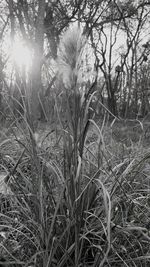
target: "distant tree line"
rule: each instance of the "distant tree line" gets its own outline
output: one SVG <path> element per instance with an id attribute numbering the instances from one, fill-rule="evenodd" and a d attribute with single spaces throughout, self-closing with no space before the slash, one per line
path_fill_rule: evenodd
<path id="1" fill-rule="evenodd" d="M 84 34 L 88 40 L 88 44 L 92 52 L 92 61 L 88 56 L 84 59 L 87 66 L 82 72 L 87 72 L 90 64 L 96 74 L 95 86 L 96 96 L 94 109 L 96 110 L 98 116 L 109 110 L 112 115 L 123 117 L 144 117 L 150 110 L 150 61 L 149 57 L 150 49 L 150 38 L 148 29 L 150 16 L 150 2 L 146 0 L 141 1 L 127 0 L 64 0 L 7 0 L 5 3 L 1 2 L 0 7 L 1 12 L 0 23 L 1 47 L 3 48 L 4 41 L 9 34 L 13 46 L 16 35 L 20 36 L 26 46 L 31 49 L 33 54 L 32 67 L 28 77 L 14 65 L 12 72 L 8 73 L 8 66 L 9 59 L 2 48 L 0 56 L 0 110 L 2 115 L 6 109 L 6 103 L 12 103 L 12 110 L 20 108 L 20 113 L 25 103 L 31 115 L 32 121 L 36 123 L 38 119 L 48 120 L 54 116 L 54 99 L 58 96 L 56 92 L 61 93 L 62 89 L 57 77 L 57 72 L 53 67 L 53 62 L 57 62 L 59 43 L 67 29 L 74 24 L 81 28 Z M 84 86 L 88 86 L 91 83 L 89 71 L 89 80 L 85 78 Z M 14 98 L 14 102 L 9 100 Z"/>

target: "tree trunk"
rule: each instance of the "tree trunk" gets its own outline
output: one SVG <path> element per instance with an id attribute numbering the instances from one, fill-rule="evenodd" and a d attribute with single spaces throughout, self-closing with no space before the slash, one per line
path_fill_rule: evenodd
<path id="1" fill-rule="evenodd" d="M 32 65 L 31 78 L 30 91 L 29 98 L 30 96 L 29 102 L 30 114 L 32 121 L 33 125 L 36 129 L 37 122 L 39 117 L 39 104 L 40 106 L 39 96 L 42 91 L 41 71 L 42 67 L 43 54 L 44 34 L 44 20 L 45 4 L 45 0 L 39 0 L 38 3 L 38 12 L 36 26 L 35 32 L 34 49 L 33 61 Z"/>
<path id="2" fill-rule="evenodd" d="M 117 116 L 117 106 L 116 101 L 115 94 L 111 79 L 110 75 L 109 75 L 106 81 L 106 86 L 108 98 L 108 108 L 113 115 Z"/>

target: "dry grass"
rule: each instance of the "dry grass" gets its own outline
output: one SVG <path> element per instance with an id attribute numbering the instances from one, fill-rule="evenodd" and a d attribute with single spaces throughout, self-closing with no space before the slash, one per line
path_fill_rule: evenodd
<path id="1" fill-rule="evenodd" d="M 132 145 L 127 146 L 121 139 L 122 133 L 118 139 L 113 135 L 113 130 L 118 131 L 125 128 L 120 124 L 112 129 L 107 126 L 102 129 L 99 125 L 99 131 L 102 131 L 102 143 L 99 139 L 98 127 L 92 124 L 87 135 L 84 149 L 82 165 L 82 174 L 83 180 L 80 193 L 73 201 L 79 201 L 77 210 L 81 205 L 80 216 L 82 223 L 80 230 L 80 237 L 78 241 L 82 246 L 83 251 L 80 256 L 80 266 L 88 266 L 91 260 L 91 266 L 117 266 L 149 266 L 149 220 L 150 216 L 149 193 L 149 174 L 150 164 L 149 149 L 143 145 L 147 142 L 143 138 L 143 132 L 136 133 L 138 142 L 132 140 Z M 3 239 L 3 255 L 13 261 L 24 266 L 26 261 L 30 264 L 36 261 L 37 266 L 42 264 L 40 258 L 41 255 L 48 253 L 46 261 L 50 261 L 51 266 L 74 266 L 74 261 L 67 255 L 73 255 L 75 238 L 73 207 L 71 203 L 71 199 L 66 199 L 66 182 L 64 182 L 63 168 L 64 168 L 63 142 L 60 130 L 57 136 L 47 125 L 39 126 L 37 145 L 37 152 L 38 158 L 43 160 L 46 164 L 46 170 L 44 170 L 44 163 L 41 167 L 42 176 L 46 175 L 46 179 L 53 179 L 53 185 L 45 184 L 47 193 L 42 196 L 44 204 L 48 206 L 44 211 L 44 226 L 47 221 L 47 224 L 42 232 L 39 228 L 39 214 L 36 214 L 35 209 L 34 200 L 32 200 L 31 189 L 28 183 L 32 180 L 32 174 L 30 153 L 25 154 L 22 159 L 13 176 L 17 183 L 23 179 L 28 181 L 18 188 L 15 197 L 9 197 L 13 203 L 10 210 L 1 210 L 1 235 L 5 235 Z M 20 149 L 23 149 L 23 142 L 15 144 L 16 141 L 8 136 L 6 140 L 1 143 L 1 150 L 3 154 L 3 161 L 1 165 L 8 173 L 15 167 L 16 161 L 15 155 L 20 155 Z M 51 231 L 52 239 L 45 237 L 44 242 L 49 244 L 47 248 L 43 250 L 41 244 L 43 237 L 43 231 Z M 131 136 L 131 128 L 126 128 L 126 136 Z M 52 254 L 50 259 L 50 253 L 48 248 L 52 241 Z M 26 241 L 30 249 L 25 253 Z M 98 194 L 92 192 L 93 185 L 97 190 Z M 10 256 L 4 248 L 8 248 L 9 243 Z M 26 195 L 24 202 L 20 201 L 25 193 Z M 65 253 L 66 241 L 69 247 Z M 11 159 L 15 162 L 10 166 Z M 17 245 L 18 251 L 13 248 Z M 43 141 L 39 145 L 39 140 Z M 7 226 L 5 221 L 7 218 Z"/>
<path id="2" fill-rule="evenodd" d="M 31 123 L 25 119 L 10 127 L 9 131 L 5 131 L 5 135 L 1 133 L 0 147 L 1 151 L 0 158 L 0 168 L 5 175 L 5 182 L 11 190 L 11 194 L 1 194 L 0 229 L 0 256 L 5 258 L 7 264 L 11 263 L 15 266 L 57 267 L 112 266 L 149 266 L 150 262 L 150 213 L 149 182 L 150 158 L 149 148 L 145 145 L 147 141 L 147 134 L 144 123 L 135 122 L 135 125 L 123 122 L 111 122 L 103 121 L 98 123 L 94 122 L 91 106 L 92 97 L 95 93 L 94 88 L 96 81 L 83 93 L 79 88 L 78 80 L 79 62 L 78 57 L 83 48 L 84 42 L 77 42 L 76 46 L 71 43 L 76 41 L 65 35 L 65 48 L 69 42 L 68 49 L 62 49 L 63 53 L 69 53 L 62 55 L 61 59 L 65 60 L 70 54 L 70 49 L 75 49 L 71 55 L 75 55 L 74 65 L 65 66 L 65 70 L 69 69 L 67 80 L 65 75 L 65 81 L 62 87 L 62 94 L 57 97 L 55 105 L 59 125 L 40 125 L 35 133 Z M 64 96 L 66 107 L 61 105 Z"/>

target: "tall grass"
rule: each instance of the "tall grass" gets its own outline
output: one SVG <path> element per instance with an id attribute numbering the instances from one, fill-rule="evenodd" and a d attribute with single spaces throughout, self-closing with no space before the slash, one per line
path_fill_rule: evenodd
<path id="1" fill-rule="evenodd" d="M 83 89 L 82 84 L 82 79 L 84 51 L 87 39 L 78 28 L 68 30 L 62 39 L 60 46 L 57 60 L 59 87 L 60 94 L 55 97 L 55 111 L 60 125 L 54 125 L 57 130 L 57 136 L 52 128 L 44 133 L 35 132 L 28 108 L 22 116 L 22 122 L 15 121 L 15 127 L 11 127 L 12 135 L 0 142 L 1 155 L 0 160 L 5 182 L 11 190 L 6 196 L 1 195 L 0 230 L 1 241 L 0 248 L 1 257 L 5 258 L 7 264 L 18 266 L 57 267 L 104 266 L 149 266 L 150 245 L 149 228 L 150 211 L 149 198 L 149 153 L 137 156 L 134 152 L 130 158 L 126 148 L 122 158 L 117 152 L 117 148 L 120 144 L 114 141 L 105 129 L 104 122 L 99 126 L 95 121 L 92 100 L 96 92 L 97 75 L 90 85 Z"/>

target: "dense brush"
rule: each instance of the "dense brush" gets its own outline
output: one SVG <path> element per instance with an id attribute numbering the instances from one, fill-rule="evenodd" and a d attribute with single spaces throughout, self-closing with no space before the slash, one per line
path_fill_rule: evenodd
<path id="1" fill-rule="evenodd" d="M 149 191 L 149 151 L 144 155 L 137 154 L 136 145 L 130 146 L 130 154 L 127 145 L 113 139 L 112 128 L 105 127 L 105 121 L 98 125 L 94 118 L 93 98 L 96 94 L 97 74 L 85 87 L 82 79 L 84 52 L 86 48 L 86 38 L 78 27 L 69 29 L 62 38 L 56 63 L 58 76 L 57 81 L 58 91 L 55 97 L 55 114 L 60 125 L 49 125 L 42 134 L 39 129 L 35 132 L 27 108 L 22 116 L 20 121 L 16 120 L 9 133 L 9 139 L 6 133 L 5 140 L 0 141 L 0 166 L 3 173 L 3 181 L 11 191 L 1 199 L 0 222 L 0 253 L 7 262 L 19 266 L 55 267 L 114 266 L 149 266 L 149 247 L 150 242 L 149 233 L 150 208 Z M 122 143 L 123 149 L 119 149 Z"/>

